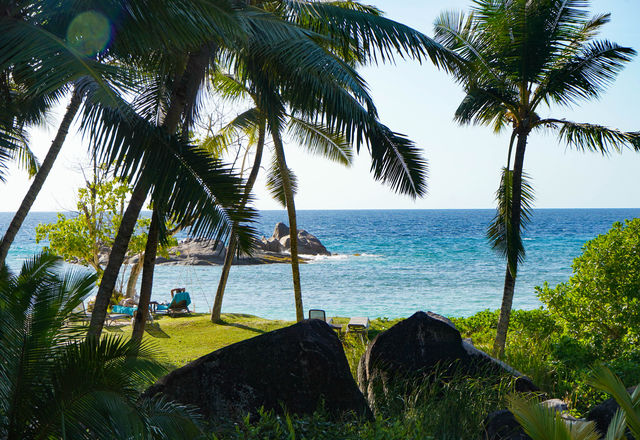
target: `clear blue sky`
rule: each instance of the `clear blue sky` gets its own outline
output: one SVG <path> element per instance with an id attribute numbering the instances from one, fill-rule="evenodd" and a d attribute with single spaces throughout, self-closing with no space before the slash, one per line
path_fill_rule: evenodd
<path id="1" fill-rule="evenodd" d="M 453 114 L 463 95 L 459 87 L 444 73 L 427 64 L 398 60 L 397 64 L 362 69 L 362 74 L 368 82 L 384 123 L 396 131 L 406 134 L 420 146 L 429 162 L 429 195 L 417 201 L 396 194 L 374 181 L 369 172 L 369 156 L 363 151 L 352 168 L 346 169 L 299 151 L 295 145 L 288 145 L 288 161 L 299 177 L 299 194 L 296 200 L 298 209 L 383 209 L 490 208 L 494 206 L 494 194 L 506 156 L 508 134 L 496 135 L 487 127 L 460 127 L 452 121 Z M 640 207 L 640 153 L 627 152 L 621 155 L 605 157 L 568 150 L 549 135 L 532 134 L 524 164 L 536 191 L 536 208 Z M 612 126 L 627 131 L 640 131 L 640 59 L 635 58 L 598 102 L 585 103 L 572 109 L 554 108 L 549 114 L 557 117 Z M 34 209 L 42 211 L 75 209 L 75 190 L 84 181 L 76 165 L 86 161 L 86 150 L 79 136 L 74 136 L 66 145 Z M 470 0 L 371 0 L 374 4 L 386 12 L 388 17 L 409 25 L 431 35 L 433 21 L 442 10 L 469 9 Z M 640 0 L 593 0 L 591 12 L 612 12 L 612 21 L 606 27 L 602 37 L 640 50 L 640 26 L 636 23 L 640 13 Z M 1 211 L 15 211 L 29 184 L 23 172 L 12 169 L 7 183 L 3 184 Z M 54 128 L 33 131 L 33 150 L 43 158 L 54 134 Z M 257 182 L 257 208 L 278 209 L 264 189 L 264 179 Z M 61 107 L 51 122 L 54 127 L 65 108 Z"/>

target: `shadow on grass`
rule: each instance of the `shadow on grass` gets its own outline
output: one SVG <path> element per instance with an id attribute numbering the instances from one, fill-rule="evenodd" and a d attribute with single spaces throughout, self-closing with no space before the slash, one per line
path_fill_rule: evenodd
<path id="1" fill-rule="evenodd" d="M 261 334 L 266 333 L 266 331 L 258 328 L 252 327 L 246 325 L 235 323 L 230 323 L 223 320 L 217 323 L 220 325 L 234 327 L 245 330 Z"/>
<path id="2" fill-rule="evenodd" d="M 145 332 L 150 336 L 156 338 L 170 338 L 170 336 L 162 330 L 159 324 L 155 323 L 156 324 L 151 324 L 147 323 L 145 326 Z"/>

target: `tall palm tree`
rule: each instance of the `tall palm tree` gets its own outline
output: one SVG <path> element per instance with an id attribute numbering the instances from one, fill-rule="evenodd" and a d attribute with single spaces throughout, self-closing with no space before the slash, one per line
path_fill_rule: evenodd
<path id="1" fill-rule="evenodd" d="M 235 133 L 245 132 L 250 140 L 247 150 L 255 144 L 255 155 L 253 164 L 245 186 L 245 193 L 242 203 L 246 205 L 260 169 L 265 141 L 266 119 L 264 112 L 255 107 L 242 113 L 235 118 L 216 135 L 205 140 L 203 146 L 215 154 L 229 149 L 229 143 L 233 142 Z M 312 153 L 316 153 L 347 166 L 351 165 L 353 153 L 351 146 L 342 136 L 327 129 L 323 126 L 309 122 L 287 114 L 287 132 L 302 146 Z M 213 78 L 218 91 L 235 99 L 251 99 L 256 106 L 259 101 L 257 94 L 251 91 L 252 85 L 243 83 L 231 75 L 218 74 Z M 220 321 L 223 297 L 229 273 L 237 248 L 233 235 L 229 242 L 211 314 L 211 321 L 216 322 Z M 267 185 L 273 195 L 283 206 L 287 207 L 282 169 L 277 156 L 284 157 L 284 151 L 274 153 L 275 160 L 271 165 L 267 179 Z M 296 309 L 298 318 L 303 314 L 301 297 L 296 296 Z M 295 192 L 295 178 L 291 170 L 287 170 L 291 188 Z M 297 253 L 292 252 L 292 264 L 297 258 Z"/>
<path id="2" fill-rule="evenodd" d="M 19 274 L 12 274 L 4 267 L 0 269 L 0 378 L 0 437 L 8 439 L 65 438 L 91 439 L 100 438 L 195 438 L 200 432 L 192 409 L 164 400 L 139 399 L 139 389 L 149 385 L 165 371 L 164 367 L 153 359 L 153 353 L 148 346 L 137 346 L 118 337 L 105 337 L 101 341 L 81 339 L 82 328 L 74 318 L 80 318 L 74 311 L 91 292 L 96 275 L 87 275 L 76 270 L 61 274 L 62 260 L 43 253 L 24 263 Z"/>
<path id="3" fill-rule="evenodd" d="M 508 154 L 498 194 L 498 211 L 488 233 L 492 246 L 503 253 L 507 261 L 503 297 L 494 351 L 498 356 L 503 353 L 505 344 L 518 266 L 525 256 L 521 233 L 528 217 L 532 194 L 523 171 L 525 152 L 529 135 L 533 132 L 546 130 L 557 134 L 559 141 L 580 151 L 594 151 L 604 155 L 630 147 L 640 150 L 640 133 L 620 131 L 598 125 L 540 116 L 540 112 L 556 106 L 569 106 L 588 99 L 597 99 L 636 52 L 632 49 L 604 40 L 594 40 L 601 27 L 610 21 L 609 13 L 589 18 L 587 10 L 588 2 L 581 0 L 477 0 L 469 15 L 454 12 L 444 13 L 435 21 L 435 39 L 464 59 L 465 63 L 450 71 L 467 93 L 455 114 L 455 119 L 462 124 L 472 123 L 490 125 L 498 132 L 506 128 L 512 130 Z"/>
<path id="4" fill-rule="evenodd" d="M 283 125 L 290 115 L 308 127 L 322 127 L 324 132 L 343 135 L 347 144 L 353 144 L 358 151 L 362 143 L 367 144 L 372 155 L 372 169 L 375 178 L 387 182 L 396 190 L 415 196 L 423 195 L 425 188 L 425 165 L 411 142 L 379 123 L 375 107 L 364 85 L 364 80 L 357 75 L 352 66 L 394 58 L 394 54 L 422 59 L 430 58 L 436 65 L 455 68 L 459 60 L 453 53 L 417 31 L 383 17 L 378 9 L 355 2 L 332 2 L 284 1 L 264 3 L 264 7 L 276 15 L 280 21 L 271 23 L 272 34 L 266 35 L 257 30 L 252 34 L 244 48 L 225 57 L 238 72 L 237 77 L 250 82 L 256 105 L 264 116 L 273 141 L 276 160 L 272 182 L 287 209 L 289 220 L 292 270 L 297 320 L 303 319 L 303 312 L 297 250 L 297 231 L 294 200 L 294 179 L 286 164 L 282 136 Z M 222 294 L 228 270 L 224 268 L 211 319 L 219 319 Z M 279 43 L 273 38 L 283 34 L 287 37 Z"/>

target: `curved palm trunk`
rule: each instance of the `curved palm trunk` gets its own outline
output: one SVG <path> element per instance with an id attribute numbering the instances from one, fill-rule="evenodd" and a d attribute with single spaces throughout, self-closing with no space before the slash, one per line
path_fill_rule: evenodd
<path id="1" fill-rule="evenodd" d="M 520 240 L 521 208 L 522 182 L 522 177 L 524 157 L 527 142 L 528 132 L 521 132 L 518 136 L 514 165 L 512 187 L 512 203 L 510 215 L 511 219 L 511 229 L 512 233 L 507 236 L 508 243 L 507 264 L 503 294 L 503 298 L 498 322 L 496 338 L 494 342 L 493 351 L 495 356 L 500 357 L 504 354 L 512 304 L 517 273 L 517 252 L 514 247 Z"/>
<path id="2" fill-rule="evenodd" d="M 149 313 L 148 309 L 152 291 L 154 270 L 157 252 L 159 234 L 158 215 L 154 209 L 152 216 L 151 222 L 148 233 L 148 237 L 145 249 L 142 273 L 142 280 L 137 312 L 135 315 L 131 340 L 137 344 L 141 342 L 147 317 Z"/>
<path id="3" fill-rule="evenodd" d="M 0 266 L 4 265 L 7 256 L 10 248 L 25 219 L 28 214 L 51 170 L 63 145 L 72 122 L 80 107 L 82 100 L 82 96 L 78 89 L 74 88 L 72 96 L 57 132 L 55 136 L 44 160 L 21 204 L 14 216 L 4 236 L 0 245 Z"/>
<path id="4" fill-rule="evenodd" d="M 139 215 L 142 209 L 150 188 L 146 180 L 140 179 L 135 187 L 131 198 L 122 218 L 120 225 L 110 253 L 108 262 L 103 275 L 96 297 L 89 327 L 87 337 L 99 337 L 101 333 L 107 313 L 107 309 L 112 295 L 115 288 L 120 269 L 124 261 L 130 240 L 134 230 Z"/>
<path id="5" fill-rule="evenodd" d="M 293 191 L 292 188 L 285 159 L 283 145 L 276 127 L 272 127 L 272 134 L 278 165 L 282 171 L 283 186 L 289 222 L 290 234 L 290 245 L 292 273 L 296 313 L 296 320 L 299 322 L 304 319 L 304 313 L 302 300 L 298 253 L 297 244 L 297 225 Z"/>
<path id="6" fill-rule="evenodd" d="M 232 229 L 223 267 L 213 306 L 211 316 L 211 322 L 220 322 L 221 318 L 221 310 L 224 293 L 229 274 L 237 247 L 237 243 L 235 236 L 238 226 L 237 222 L 233 222 Z M 259 172 L 265 140 L 265 124 L 263 120 L 259 127 L 259 135 L 256 147 L 256 153 L 251 171 L 246 183 L 244 195 L 241 204 L 241 210 L 245 207 Z"/>
<path id="7" fill-rule="evenodd" d="M 120 269 L 123 263 L 136 222 L 151 187 L 147 179 L 141 178 L 135 188 L 122 220 L 113 244 L 108 263 L 99 287 L 90 324 L 87 334 L 87 338 L 99 338 L 102 331 L 110 298 L 114 290 Z M 171 104 L 162 125 L 168 133 L 175 133 L 180 122 L 180 118 L 189 102 L 196 99 L 199 86 L 208 66 L 210 47 L 205 47 L 197 52 L 190 55 L 181 79 L 171 95 Z"/>

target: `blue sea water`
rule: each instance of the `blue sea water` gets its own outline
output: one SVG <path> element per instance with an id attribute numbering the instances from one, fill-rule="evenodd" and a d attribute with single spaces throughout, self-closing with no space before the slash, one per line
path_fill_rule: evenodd
<path id="1" fill-rule="evenodd" d="M 331 316 L 399 317 L 409 315 L 418 310 L 429 310 L 451 316 L 467 316 L 483 309 L 500 308 L 505 262 L 490 249 L 484 234 L 488 223 L 494 215 L 494 210 L 389 210 L 315 211 L 298 211 L 298 226 L 317 236 L 334 255 L 315 259 L 301 267 L 304 308 L 323 308 Z M 536 210 L 525 237 L 526 260 L 519 270 L 513 308 L 533 309 L 540 306 L 533 287 L 547 281 L 553 285 L 567 280 L 571 273 L 571 261 L 580 254 L 582 245 L 588 240 L 608 231 L 613 222 L 640 216 L 640 209 L 551 209 Z M 295 317 L 290 266 L 285 264 L 233 266 L 226 290 L 223 312 L 249 313 L 269 318 L 291 319 Z M 197 312 L 207 312 L 211 307 L 220 274 L 220 267 L 159 266 L 155 270 L 153 300 L 167 299 L 171 288 L 184 286 L 191 292 Z M 30 213 L 6 261 L 14 270 L 46 243 L 35 244 L 35 225 L 55 221 L 56 213 Z M 262 211 L 258 228 L 266 237 L 270 236 L 276 221 L 287 222 L 285 211 Z M 0 213 L 0 231 L 4 231 L 13 213 Z"/>

